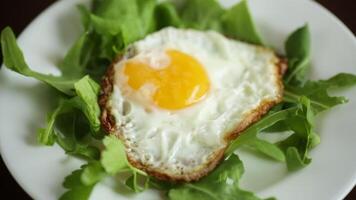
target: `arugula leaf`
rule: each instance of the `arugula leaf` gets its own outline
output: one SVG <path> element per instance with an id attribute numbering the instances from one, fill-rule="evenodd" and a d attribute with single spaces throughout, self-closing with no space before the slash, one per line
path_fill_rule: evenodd
<path id="1" fill-rule="evenodd" d="M 310 60 L 310 45 L 311 47 L 309 28 L 307 24 L 294 32 L 289 36 L 285 44 L 285 48 L 288 60 L 288 70 L 285 79 L 285 83 L 293 83 L 293 85 L 301 85 L 305 82 L 306 78 L 306 74 L 308 71 Z"/>
<path id="2" fill-rule="evenodd" d="M 178 14 L 176 9 L 172 3 L 168 2 L 163 2 L 157 6 L 155 10 L 155 14 L 157 29 L 160 29 L 166 27 L 171 26 L 179 28 L 183 27 L 184 25 L 181 20 Z"/>
<path id="3" fill-rule="evenodd" d="M 257 134 L 263 130 L 271 126 L 280 121 L 287 119 L 297 111 L 297 107 L 293 107 L 291 108 L 272 113 L 269 114 L 265 116 L 260 120 L 248 128 L 248 129 L 241 133 L 241 135 L 230 143 L 226 151 L 225 150 L 225 155 L 228 157 L 232 155 L 235 150 L 241 146 L 247 144 L 253 144 L 256 140 L 260 143 L 256 145 L 253 146 L 259 151 L 277 160 L 283 160 L 280 150 L 277 149 L 279 148 L 272 147 L 270 146 L 273 144 L 264 145 L 268 142 L 264 141 L 263 142 L 262 144 L 257 137 Z M 271 149 L 273 148 L 273 150 L 271 151 L 266 151 L 266 149 Z"/>
<path id="4" fill-rule="evenodd" d="M 155 0 L 136 0 L 137 2 L 138 7 L 138 11 L 143 29 L 144 34 L 142 35 L 144 36 L 149 33 L 153 32 L 156 30 L 155 11 L 157 3 L 157 1 Z"/>
<path id="5" fill-rule="evenodd" d="M 90 130 L 88 126 L 87 121 L 85 117 L 82 113 L 74 109 L 69 112 L 61 115 L 56 119 L 56 141 L 59 146 L 66 152 L 66 154 L 72 155 L 83 158 L 87 160 L 98 160 L 100 157 L 100 152 L 98 148 L 95 144 L 94 139 L 90 135 Z"/>
<path id="6" fill-rule="evenodd" d="M 97 96 L 100 88 L 99 85 L 88 76 L 86 76 L 74 84 L 75 91 L 79 95 L 69 99 L 61 99 L 59 104 L 57 108 L 48 116 L 46 128 L 39 129 L 38 134 L 38 140 L 41 144 L 48 145 L 53 145 L 56 134 L 55 126 L 54 125 L 58 116 L 65 113 L 69 112 L 73 112 L 74 109 L 78 109 L 82 111 L 85 115 L 87 119 L 92 130 L 93 135 L 97 137 L 101 137 L 100 128 L 100 122 L 99 117 L 100 113 L 100 109 L 97 102 Z M 58 140 L 62 147 L 68 147 L 68 141 L 63 140 L 63 138 L 61 138 Z M 67 145 L 64 144 L 67 142 Z M 68 148 L 66 148 L 69 152 Z"/>
<path id="7" fill-rule="evenodd" d="M 47 145 L 53 145 L 56 139 L 56 136 L 54 128 L 55 121 L 58 115 L 62 112 L 63 108 L 63 102 L 60 102 L 59 106 L 52 112 L 47 115 L 47 124 L 46 128 L 40 128 L 38 131 L 37 136 L 37 140 L 40 144 Z"/>
<path id="8" fill-rule="evenodd" d="M 348 87 L 351 86 L 356 85 L 356 75 L 347 73 L 340 73 L 326 80 L 322 80 L 318 81 L 319 83 L 325 85 L 323 86 L 329 89 L 336 89 L 344 87 Z"/>
<path id="9" fill-rule="evenodd" d="M 133 175 L 128 178 L 125 182 L 125 185 L 133 191 L 136 192 L 141 192 L 148 188 L 150 184 L 150 177 L 148 176 L 141 175 L 137 173 L 133 173 Z M 139 185 L 142 183 L 143 186 Z"/>
<path id="10" fill-rule="evenodd" d="M 221 20 L 223 29 L 223 33 L 230 37 L 248 42 L 255 44 L 262 45 L 263 45 L 263 41 L 258 33 L 256 29 L 251 15 L 246 0 L 242 0 L 241 2 L 235 5 L 224 13 Z"/>
<path id="11" fill-rule="evenodd" d="M 180 7 L 169 2 L 165 2 L 159 5 L 156 10 L 156 18 L 158 22 L 158 27 L 160 28 L 168 26 L 191 28 L 202 30 L 214 30 L 222 33 L 230 37 L 256 44 L 264 44 L 256 29 L 249 10 L 248 8 L 247 1 L 244 0 L 227 10 L 223 9 L 216 0 L 186 0 L 180 3 Z M 181 12 L 177 12 L 178 9 Z"/>
<path id="12" fill-rule="evenodd" d="M 298 101 L 297 107 L 293 107 L 279 111 L 273 112 L 269 114 L 253 125 L 241 134 L 238 138 L 231 142 L 225 154 L 229 156 L 238 148 L 243 145 L 247 145 L 268 156 L 280 161 L 286 161 L 289 170 L 296 170 L 305 166 L 311 162 L 311 160 L 308 156 L 308 151 L 319 143 L 320 139 L 313 129 L 313 122 L 314 114 L 312 109 L 310 100 L 306 97 L 301 97 Z M 291 136 L 275 145 L 267 143 L 264 141 L 257 138 L 257 134 L 277 123 L 282 123 L 285 129 L 294 132 Z M 281 149 L 284 152 L 285 156 L 282 156 Z"/>
<path id="13" fill-rule="evenodd" d="M 102 153 L 101 163 L 107 173 L 113 175 L 119 172 L 120 171 L 125 170 L 130 168 L 130 165 L 127 159 L 125 151 L 125 148 L 121 141 L 114 136 L 106 136 L 103 141 L 104 147 L 105 145 L 105 149 Z"/>
<path id="14" fill-rule="evenodd" d="M 96 183 L 100 180 L 98 176 L 93 176 L 92 171 L 97 171 L 96 166 L 96 164 L 89 164 L 81 167 L 81 169 L 73 171 L 71 175 L 67 176 L 64 181 L 63 186 L 69 190 L 63 194 L 59 199 L 60 200 L 85 200 L 89 199 L 91 193 Z M 88 183 L 87 185 L 82 182 L 82 180 L 84 180 Z"/>
<path id="15" fill-rule="evenodd" d="M 103 0 L 98 6 L 95 12 L 91 17 L 94 26 L 97 31 L 102 34 L 106 34 L 117 35 L 121 32 L 124 44 L 128 44 L 136 40 L 141 38 L 147 34 L 152 28 L 152 21 L 154 17 L 154 7 L 153 5 L 154 1 L 150 0 L 144 2 L 144 5 L 139 6 L 138 3 L 142 3 L 143 1 L 134 0 L 130 1 L 124 0 Z"/>
<path id="16" fill-rule="evenodd" d="M 16 43 L 16 39 L 14 34 L 11 28 L 7 27 L 1 32 L 1 40 L 2 52 L 5 66 L 9 68 L 9 69 L 25 76 L 32 77 L 37 79 L 48 84 L 62 92 L 68 95 L 73 95 L 74 93 L 73 89 L 74 83 L 79 80 L 70 76 L 59 76 L 47 75 L 36 72 L 30 69 L 26 63 L 22 52 Z"/>
<path id="17" fill-rule="evenodd" d="M 182 12 L 180 13 L 181 19 L 184 24 L 186 28 L 192 28 L 200 30 L 208 30 L 206 29 L 220 30 L 220 23 L 219 21 L 221 16 L 224 11 L 224 10 L 216 0 L 189 0 L 184 3 L 182 9 L 181 7 Z"/>
<path id="18" fill-rule="evenodd" d="M 103 140 L 103 144 L 104 142 L 105 149 L 102 153 L 101 163 L 107 173 L 112 174 L 112 175 L 122 171 L 127 171 L 132 169 L 133 173 L 137 173 L 142 175 L 146 175 L 146 173 L 140 170 L 133 167 L 128 161 L 126 156 L 125 147 L 123 143 L 119 139 L 112 135 L 110 136 L 106 136 Z"/>
<path id="19" fill-rule="evenodd" d="M 107 19 L 91 14 L 90 18 L 94 29 L 98 34 L 103 35 L 116 35 L 120 33 L 121 31 L 121 25 L 117 23 L 117 21 L 113 19 Z"/>
<path id="20" fill-rule="evenodd" d="M 240 189 L 239 185 L 239 181 L 241 177 L 244 172 L 244 168 L 242 163 L 238 156 L 233 154 L 227 159 L 211 173 L 207 176 L 203 178 L 199 181 L 194 183 L 187 183 L 169 190 L 168 195 L 171 200 L 178 200 L 182 199 L 189 200 L 203 200 L 207 199 L 222 200 L 220 199 L 229 200 L 241 199 L 248 200 L 259 200 L 260 198 L 256 197 L 253 193 Z"/>
<path id="21" fill-rule="evenodd" d="M 77 103 L 77 107 L 83 111 L 90 123 L 89 123 L 94 133 L 98 132 L 101 124 L 99 119 L 100 115 L 100 108 L 98 104 L 98 97 L 100 89 L 100 86 L 93 80 L 88 76 L 86 76 L 74 84 L 74 86 L 75 90 L 81 101 Z"/>
<path id="22" fill-rule="evenodd" d="M 142 38 L 149 33 L 156 30 L 155 14 L 156 0 L 134 0 L 130 1 L 124 0 L 104 0 L 100 1 L 94 2 L 94 11 L 88 13 L 86 9 L 81 8 L 82 15 L 85 25 L 90 31 L 95 37 L 95 43 L 92 48 L 94 51 L 90 52 L 92 60 L 101 60 L 103 59 L 110 63 L 127 45 L 137 40 Z"/>
<path id="23" fill-rule="evenodd" d="M 307 157 L 303 156 L 302 158 L 297 148 L 295 147 L 288 147 L 286 151 L 287 165 L 289 171 L 295 171 L 308 165 L 311 161 L 311 159 Z"/>
<path id="24" fill-rule="evenodd" d="M 63 149 L 66 153 L 67 154 L 78 157 L 83 158 L 87 160 L 96 160 L 100 158 L 100 152 L 98 148 L 92 145 L 86 144 L 82 144 L 78 142 L 74 139 L 70 137 L 67 137 L 57 136 L 56 139 L 57 144 Z"/>
<path id="25" fill-rule="evenodd" d="M 81 175 L 81 183 L 82 183 L 87 186 L 89 186 L 97 183 L 101 180 L 107 175 L 104 170 L 100 162 L 96 161 L 91 161 L 84 169 L 83 167 L 83 171 Z"/>
<path id="26" fill-rule="evenodd" d="M 331 89 L 336 89 L 344 87 L 356 85 L 356 76 L 352 74 L 341 73 L 329 79 L 325 80 L 313 81 L 308 81 L 304 86 L 300 86 L 286 85 L 284 97 L 284 101 L 292 103 L 297 103 L 302 96 L 306 96 L 310 99 L 312 108 L 315 113 L 318 113 L 331 108 L 334 106 L 348 102 L 345 97 L 333 97 L 329 96 L 328 91 Z"/>
<path id="27" fill-rule="evenodd" d="M 80 14 L 81 18 L 81 22 L 86 32 L 89 30 L 90 24 L 90 12 L 88 8 L 86 6 L 82 5 L 78 5 L 77 8 Z"/>
<path id="28" fill-rule="evenodd" d="M 285 161 L 285 157 L 283 153 L 280 148 L 276 145 L 261 139 L 256 138 L 253 140 L 248 141 L 243 145 L 246 145 L 252 148 L 257 150 L 265 155 L 278 161 L 284 162 Z"/>
<path id="29" fill-rule="evenodd" d="M 82 51 L 83 53 L 85 47 L 85 43 L 87 39 L 87 35 L 88 34 L 84 33 L 67 53 L 65 57 L 61 63 L 60 62 L 59 67 L 63 74 L 67 77 L 79 78 L 83 76 L 84 76 L 85 66 L 86 63 L 82 63 Z"/>
<path id="30" fill-rule="evenodd" d="M 318 143 L 311 140 L 317 140 L 318 136 L 314 133 L 313 128 L 313 124 L 314 114 L 311 108 L 310 100 L 306 97 L 301 97 L 299 101 L 300 101 L 299 108 L 295 115 L 285 120 L 285 122 L 290 128 L 293 132 L 295 133 L 283 141 L 280 142 L 280 147 L 285 150 L 286 156 L 287 166 L 290 171 L 296 170 L 306 166 L 312 161 L 308 156 L 308 151 Z"/>
<path id="31" fill-rule="evenodd" d="M 128 172 L 133 175 L 125 181 L 127 186 L 135 192 L 140 192 L 144 189 L 148 187 L 148 183 L 149 179 L 146 173 L 134 167 L 129 163 L 127 159 L 124 145 L 119 139 L 114 136 L 106 136 L 103 141 L 105 149 L 102 153 L 101 164 L 107 173 L 111 175 L 114 175 L 121 172 Z M 144 187 L 140 187 L 138 179 L 142 178 L 142 176 L 145 180 Z"/>

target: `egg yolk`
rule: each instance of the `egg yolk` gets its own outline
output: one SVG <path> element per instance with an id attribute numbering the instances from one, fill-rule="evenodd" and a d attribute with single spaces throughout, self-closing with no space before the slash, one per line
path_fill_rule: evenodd
<path id="1" fill-rule="evenodd" d="M 146 84 L 154 84 L 155 89 L 151 97 L 154 103 L 159 107 L 164 109 L 173 110 L 181 109 L 189 106 L 203 99 L 209 89 L 210 82 L 204 68 L 194 57 L 177 50 L 167 50 L 166 53 L 170 59 L 170 62 L 166 66 L 156 69 L 148 64 L 133 59 L 126 62 L 123 71 L 128 80 L 127 84 L 134 90 L 138 90 Z"/>

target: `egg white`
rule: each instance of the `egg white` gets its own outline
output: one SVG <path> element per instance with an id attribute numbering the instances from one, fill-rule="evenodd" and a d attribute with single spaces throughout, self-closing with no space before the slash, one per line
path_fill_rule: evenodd
<path id="1" fill-rule="evenodd" d="M 152 169 L 156 169 L 163 173 L 174 175 L 194 173 L 202 168 L 212 157 L 218 151 L 226 147 L 227 143 L 226 138 L 246 117 L 249 113 L 255 109 L 264 101 L 273 101 L 280 98 L 280 88 L 278 84 L 279 78 L 276 68 L 277 57 L 272 50 L 229 39 L 218 33 L 212 31 L 204 32 L 193 30 L 184 30 L 172 28 L 165 28 L 131 45 L 122 60 L 114 65 L 114 71 L 118 73 L 127 59 L 140 59 L 149 64 L 154 68 L 165 66 L 169 59 L 164 52 L 168 49 L 176 49 L 196 58 L 204 67 L 210 80 L 211 87 L 205 98 L 198 103 L 184 109 L 173 111 L 161 109 L 147 102 L 133 101 L 125 96 L 125 92 L 119 85 L 127 80 L 119 73 L 115 74 L 113 91 L 110 101 L 111 113 L 115 119 L 117 128 L 126 144 L 129 156 L 135 160 Z"/>

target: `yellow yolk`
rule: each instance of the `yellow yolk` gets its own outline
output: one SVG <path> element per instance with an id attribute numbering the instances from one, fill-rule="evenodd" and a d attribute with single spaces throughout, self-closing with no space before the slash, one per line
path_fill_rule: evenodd
<path id="1" fill-rule="evenodd" d="M 128 85 L 136 91 L 146 84 L 152 84 L 156 87 L 151 98 L 156 105 L 164 109 L 175 110 L 187 107 L 201 100 L 208 91 L 210 83 L 207 75 L 202 65 L 193 57 L 180 51 L 174 50 L 167 50 L 166 53 L 169 56 L 170 60 L 169 64 L 159 69 L 155 69 L 147 64 L 133 59 L 126 62 L 124 68 L 124 73 L 128 80 Z"/>

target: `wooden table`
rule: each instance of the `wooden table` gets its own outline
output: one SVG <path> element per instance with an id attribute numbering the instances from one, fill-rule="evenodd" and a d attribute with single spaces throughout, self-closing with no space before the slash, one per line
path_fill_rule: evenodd
<path id="1" fill-rule="evenodd" d="M 28 0 L 2 0 L 0 3 L 0 30 L 1 30 L 8 25 L 12 27 L 15 33 L 19 33 L 43 10 L 52 3 L 56 0 L 39 0 L 34 1 Z M 319 2 L 331 11 L 337 16 L 351 29 L 354 34 L 356 34 L 356 3 L 351 0 L 319 0 Z M 22 200 L 31 199 L 19 186 L 11 176 L 8 171 L 3 162 L 0 158 L 0 168 L 1 196 L 9 195 L 13 199 L 17 199 Z M 344 199 L 348 200 L 352 200 L 356 199 L 356 188 L 354 188 L 352 192 Z"/>

